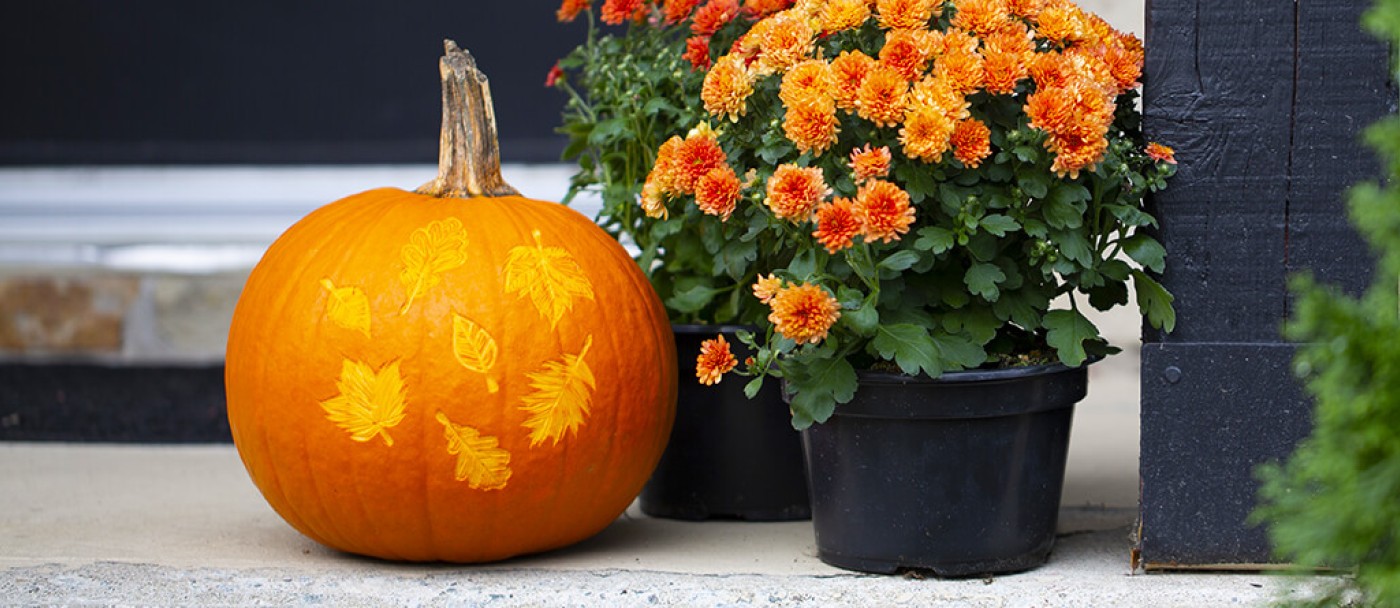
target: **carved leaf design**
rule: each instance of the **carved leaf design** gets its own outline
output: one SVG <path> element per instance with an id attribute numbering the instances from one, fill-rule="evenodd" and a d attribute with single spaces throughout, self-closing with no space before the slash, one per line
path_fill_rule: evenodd
<path id="1" fill-rule="evenodd" d="M 514 247 L 509 251 L 505 268 L 505 289 L 510 293 L 529 298 L 541 315 L 550 320 L 552 328 L 556 327 L 565 313 L 572 309 L 575 298 L 594 299 L 594 292 L 590 282 L 574 258 L 563 248 L 543 246 L 540 231 L 534 230 L 533 235 L 536 242 L 534 246 L 525 245 Z"/>
<path id="2" fill-rule="evenodd" d="M 408 291 L 407 301 L 400 312 L 405 314 L 416 299 L 420 297 L 429 289 L 440 283 L 442 273 L 461 266 L 466 263 L 468 238 L 459 219 L 451 217 L 434 221 L 412 233 L 409 243 L 402 247 L 401 256 L 404 267 L 399 276 L 401 282 Z"/>
<path id="3" fill-rule="evenodd" d="M 460 364 L 469 370 L 486 375 L 487 388 L 490 393 L 496 393 L 500 387 L 490 373 L 498 358 L 498 346 L 494 338 L 483 328 L 469 319 L 454 313 L 453 351 Z"/>
<path id="4" fill-rule="evenodd" d="M 369 301 L 364 291 L 358 287 L 353 286 L 341 287 L 336 287 L 329 278 L 321 280 L 321 284 L 330 294 L 327 307 L 327 316 L 335 324 L 346 329 L 359 332 L 371 338 L 371 313 Z"/>
<path id="5" fill-rule="evenodd" d="M 498 438 L 481 435 L 478 430 L 468 426 L 454 424 L 444 413 L 438 412 L 435 419 L 444 426 L 444 435 L 447 440 L 447 453 L 457 456 L 455 476 L 458 481 L 466 481 L 471 489 L 488 490 L 498 490 L 505 487 L 512 473 L 509 467 L 510 453 L 499 447 Z"/>
<path id="6" fill-rule="evenodd" d="M 382 437 L 386 444 L 392 446 L 394 442 L 386 430 L 401 423 L 404 416 L 405 404 L 405 389 L 397 361 L 376 372 L 368 365 L 346 359 L 337 386 L 340 394 L 330 399 L 320 402 L 329 420 L 350 433 L 353 441 L 366 442 L 377 436 Z"/>
<path id="7" fill-rule="evenodd" d="M 551 439 L 556 445 L 566 432 L 575 432 L 589 414 L 590 402 L 596 383 L 593 373 L 584 360 L 592 341 L 591 335 L 586 341 L 582 350 L 578 355 L 564 354 L 560 360 L 547 362 L 541 371 L 528 375 L 534 392 L 524 397 L 521 409 L 532 415 L 522 424 L 531 430 L 531 448 Z"/>

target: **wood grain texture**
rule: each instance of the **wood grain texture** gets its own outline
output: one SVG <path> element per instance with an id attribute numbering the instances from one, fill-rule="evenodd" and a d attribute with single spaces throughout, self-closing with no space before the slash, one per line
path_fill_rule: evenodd
<path id="1" fill-rule="evenodd" d="M 1150 201 L 1161 224 L 1160 234 L 1170 256 L 1163 283 L 1176 297 L 1178 321 L 1175 333 L 1157 339 L 1172 342 L 1230 341 L 1239 342 L 1277 341 L 1277 329 L 1285 311 L 1284 272 L 1288 178 L 1293 87 L 1293 4 L 1280 2 L 1206 3 L 1193 0 L 1154 0 L 1149 2 L 1144 108 L 1148 138 L 1174 147 L 1181 165 L 1169 188 Z"/>
<path id="2" fill-rule="evenodd" d="M 1373 259 L 1364 243 L 1345 219 L 1345 193 L 1351 185 L 1380 176 L 1380 165 L 1369 147 L 1361 145 L 1363 129 L 1396 109 L 1396 89 L 1386 70 L 1387 46 L 1360 30 L 1359 18 L 1370 3 L 1347 0 L 1322 0 L 1298 4 L 1298 60 L 1292 166 L 1289 195 L 1287 272 L 1310 270 L 1321 280 L 1339 285 L 1351 294 L 1359 294 L 1370 282 Z"/>

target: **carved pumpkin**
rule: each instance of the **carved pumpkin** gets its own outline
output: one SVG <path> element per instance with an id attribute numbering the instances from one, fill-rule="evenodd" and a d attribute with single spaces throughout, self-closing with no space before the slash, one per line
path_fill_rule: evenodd
<path id="1" fill-rule="evenodd" d="M 593 535 L 613 521 L 637 495 L 665 448 L 674 415 L 676 372 L 674 344 L 663 308 L 641 271 L 620 246 L 586 217 L 561 205 L 522 198 L 501 180 L 489 90 L 472 59 L 450 42 L 441 66 L 444 85 L 444 129 L 439 178 L 414 192 L 385 188 L 350 196 L 313 212 L 281 235 L 254 269 L 236 307 L 226 357 L 227 403 L 234 442 L 251 477 L 273 508 L 298 531 L 332 548 L 389 559 L 478 562 L 562 547 Z"/>

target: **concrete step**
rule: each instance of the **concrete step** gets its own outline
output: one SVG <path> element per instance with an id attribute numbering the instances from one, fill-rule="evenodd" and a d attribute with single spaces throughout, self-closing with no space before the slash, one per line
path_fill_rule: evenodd
<path id="1" fill-rule="evenodd" d="M 1134 574 L 1129 567 L 1130 531 L 1135 509 L 1069 506 L 1062 509 L 1059 542 L 1046 567 L 993 579 L 945 580 L 868 575 L 836 569 L 817 560 L 811 523 L 682 522 L 645 517 L 634 507 L 598 536 L 565 550 L 478 566 L 398 564 L 352 556 L 324 548 L 291 529 L 266 504 L 247 477 L 232 446 L 172 446 L 39 443 L 0 443 L 0 604 L 291 605 L 654 606 L 884 606 L 907 605 L 1028 606 L 1262 606 L 1278 594 L 1310 589 L 1317 579 L 1299 581 L 1261 574 Z"/>

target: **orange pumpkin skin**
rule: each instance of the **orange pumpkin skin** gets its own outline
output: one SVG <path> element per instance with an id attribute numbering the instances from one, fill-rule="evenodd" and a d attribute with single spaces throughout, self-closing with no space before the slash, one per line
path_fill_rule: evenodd
<path id="1" fill-rule="evenodd" d="M 566 546 L 600 532 L 628 506 L 652 472 L 669 438 L 676 400 L 676 354 L 665 312 L 642 272 L 615 241 L 580 213 L 560 205 L 517 197 L 439 198 L 388 188 L 352 195 L 309 214 L 279 237 L 253 271 L 235 309 L 226 358 L 227 407 L 234 442 L 249 474 L 268 502 L 294 528 L 318 542 L 343 551 L 396 560 L 470 562 L 489 561 Z M 435 247 L 460 254 L 431 256 L 424 265 L 422 251 Z M 464 326 L 470 339 L 465 358 L 458 355 Z"/>

